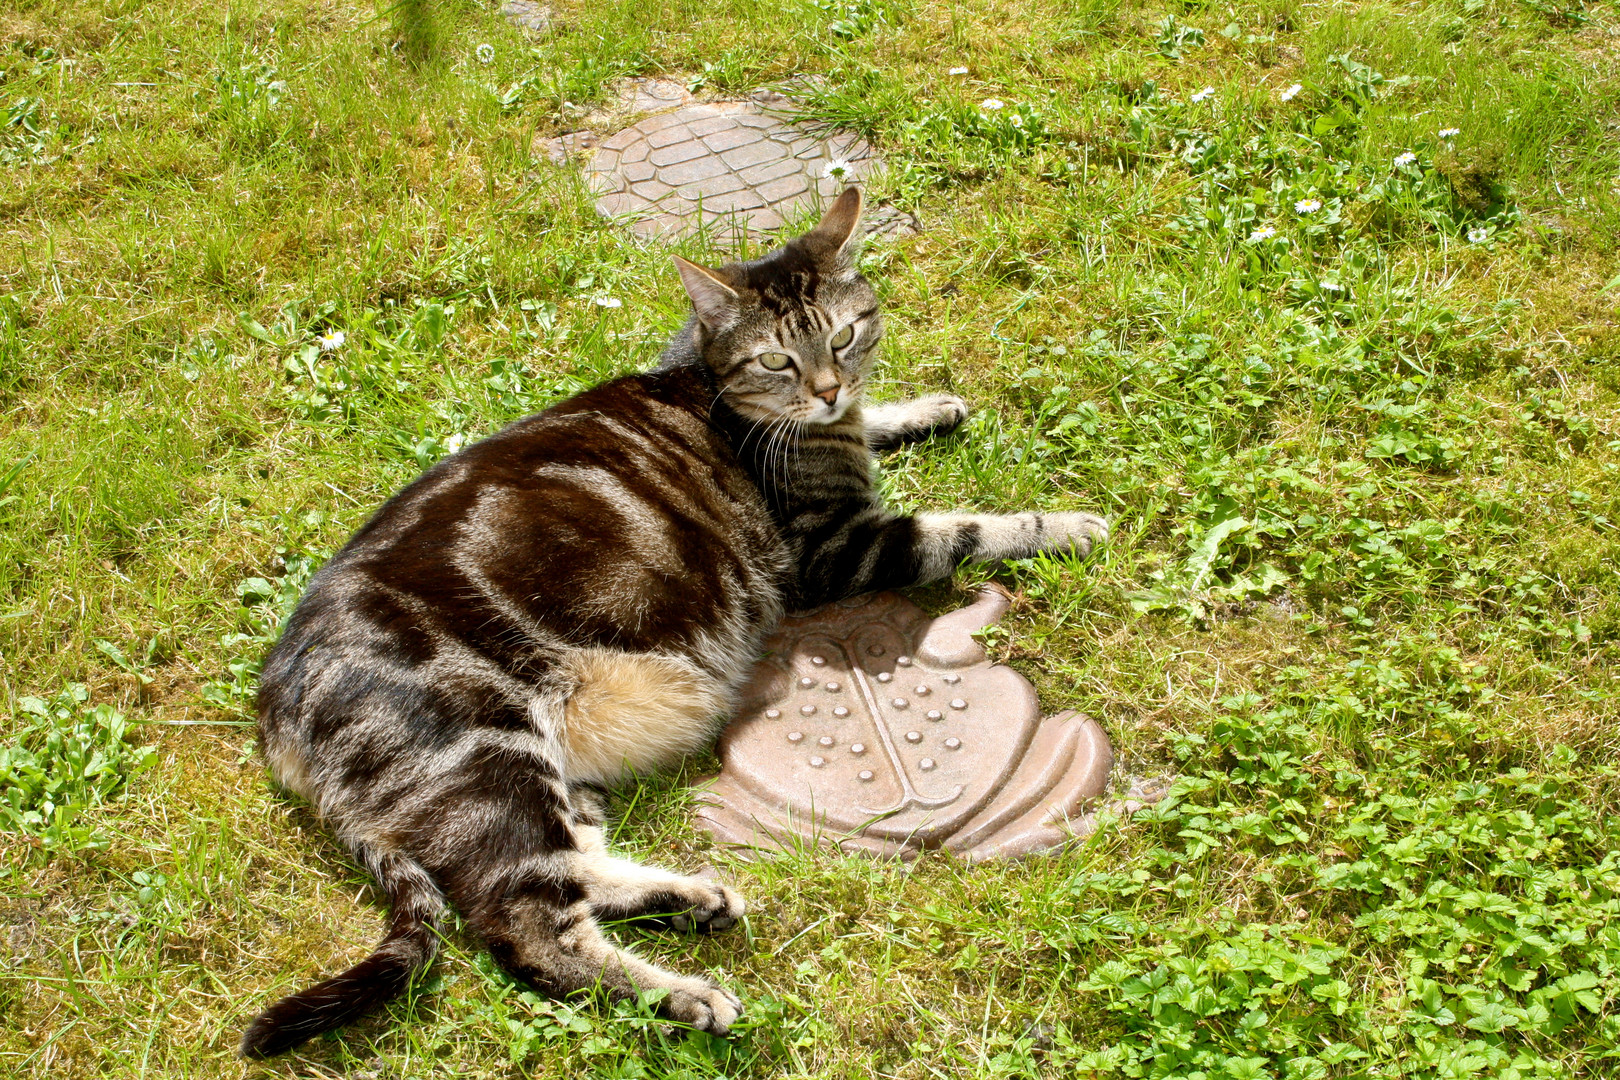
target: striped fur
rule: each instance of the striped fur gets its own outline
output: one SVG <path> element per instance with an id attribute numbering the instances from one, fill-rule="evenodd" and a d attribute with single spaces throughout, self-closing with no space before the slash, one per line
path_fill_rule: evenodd
<path id="1" fill-rule="evenodd" d="M 744 900 L 725 885 L 616 860 L 605 851 L 596 788 L 671 763 L 709 742 L 783 610 L 943 577 L 964 559 L 998 559 L 1093 542 L 1106 528 L 1085 513 L 893 516 L 874 491 L 871 453 L 955 427 L 967 410 L 949 395 L 862 411 L 859 396 L 883 330 L 874 292 L 856 271 L 860 194 L 851 188 L 816 229 L 759 260 L 713 269 L 679 263 L 695 312 L 652 371 L 606 383 L 450 456 L 390 500 L 318 574 L 265 662 L 259 697 L 261 742 L 277 778 L 314 804 L 387 891 L 394 908 L 385 940 L 357 967 L 269 1007 L 246 1031 L 242 1053 L 272 1055 L 355 1019 L 403 989 L 432 958 L 440 914 L 453 903 L 507 971 L 552 995 L 594 988 L 619 996 L 662 987 L 666 1014 L 695 1028 L 723 1034 L 742 1011 L 738 999 L 708 979 L 667 972 L 608 942 L 599 921 L 653 918 L 681 928 L 724 929 L 744 914 Z"/>

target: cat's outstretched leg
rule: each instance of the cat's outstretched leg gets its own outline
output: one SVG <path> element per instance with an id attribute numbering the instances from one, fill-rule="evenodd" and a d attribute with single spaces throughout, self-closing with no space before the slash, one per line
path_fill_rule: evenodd
<path id="1" fill-rule="evenodd" d="M 1074 550 L 1084 554 L 1109 535 L 1104 519 L 1084 512 L 1030 513 L 1003 515 L 952 513 L 897 517 L 877 504 L 843 518 L 836 529 L 823 532 L 804 553 L 796 605 L 805 608 L 869 591 L 909 586 L 943 578 L 964 561 L 993 561 L 1029 557 L 1038 553 Z"/>
<path id="2" fill-rule="evenodd" d="M 597 919 L 608 922 L 628 920 L 653 920 L 678 930 L 717 931 L 732 927 L 747 909 L 743 897 L 722 883 L 679 874 L 608 855 L 600 828 L 576 826 L 574 832 L 580 843 L 582 865 L 587 876 L 587 901 Z"/>
<path id="3" fill-rule="evenodd" d="M 968 413 L 968 407 L 960 397 L 948 394 L 935 394 L 903 402 L 863 407 L 867 446 L 874 452 L 892 451 L 903 445 L 950 432 L 960 425 Z"/>
<path id="4" fill-rule="evenodd" d="M 746 902 L 738 893 L 717 881 L 682 875 L 608 854 L 604 833 L 605 802 L 600 790 L 589 784 L 570 785 L 571 830 L 578 853 L 580 872 L 586 882 L 586 899 L 600 921 L 649 920 L 681 930 L 716 931 L 730 928 L 746 910 Z"/>
<path id="5" fill-rule="evenodd" d="M 600 988 L 615 998 L 633 998 L 639 991 L 662 989 L 668 992 L 658 1006 L 669 1019 L 715 1035 L 724 1035 L 742 1012 L 741 1000 L 707 978 L 680 975 L 647 962 L 629 951 L 615 948 L 601 932 L 588 899 L 572 882 L 561 885 L 541 866 L 533 874 L 508 884 L 500 896 L 480 906 L 470 920 L 482 935 L 494 959 L 510 974 L 549 996 L 561 997 L 577 991 Z"/>
<path id="6" fill-rule="evenodd" d="M 584 785 L 569 785 L 562 810 L 541 797 L 540 785 L 530 785 L 528 792 L 517 791 L 499 815 L 479 815 L 478 827 L 460 838 L 466 846 L 457 852 L 446 893 L 484 940 L 494 959 L 516 978 L 555 998 L 597 988 L 620 1000 L 654 988 L 668 991 L 658 1008 L 672 1020 L 717 1035 L 723 1035 L 742 1012 L 741 1001 L 711 980 L 667 971 L 611 944 L 598 925 L 597 900 L 610 897 L 619 886 L 625 899 L 654 900 L 659 872 L 607 856 L 601 834 L 601 801 Z M 699 910 L 707 922 L 741 915 L 743 901 L 728 889 L 668 873 L 661 883 L 679 901 L 664 911 Z"/>

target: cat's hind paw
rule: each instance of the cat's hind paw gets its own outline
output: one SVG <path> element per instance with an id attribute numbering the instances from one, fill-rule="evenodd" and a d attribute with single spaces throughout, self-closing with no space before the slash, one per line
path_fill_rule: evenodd
<path id="1" fill-rule="evenodd" d="M 740 894 L 722 883 L 699 878 L 689 878 L 692 905 L 686 910 L 673 914 L 670 919 L 671 926 L 678 931 L 712 932 L 731 928 L 747 910 L 746 902 Z"/>
<path id="2" fill-rule="evenodd" d="M 705 979 L 695 978 L 681 978 L 670 990 L 669 996 L 662 1002 L 662 1011 L 673 1021 L 716 1036 L 724 1036 L 743 1013 L 741 1000 L 725 989 Z"/>

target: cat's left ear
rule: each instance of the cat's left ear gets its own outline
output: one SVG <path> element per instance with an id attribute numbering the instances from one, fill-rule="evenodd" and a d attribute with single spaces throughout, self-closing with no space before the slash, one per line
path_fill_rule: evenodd
<path id="1" fill-rule="evenodd" d="M 819 224 L 801 239 L 819 261 L 841 269 L 853 266 L 859 254 L 864 237 L 860 227 L 863 199 L 859 187 L 850 186 L 836 199 Z"/>

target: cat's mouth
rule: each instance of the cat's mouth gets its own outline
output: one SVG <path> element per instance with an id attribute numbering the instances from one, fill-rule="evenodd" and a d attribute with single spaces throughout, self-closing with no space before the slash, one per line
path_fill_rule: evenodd
<path id="1" fill-rule="evenodd" d="M 842 395 L 833 403 L 829 404 L 818 402 L 802 422 L 819 425 L 831 425 L 841 420 L 847 411 L 851 400 L 851 395 Z"/>
<path id="2" fill-rule="evenodd" d="M 859 395 L 860 385 L 843 385 L 831 402 L 818 395 L 815 401 L 807 402 L 800 422 L 823 426 L 835 424 L 842 420 Z"/>

